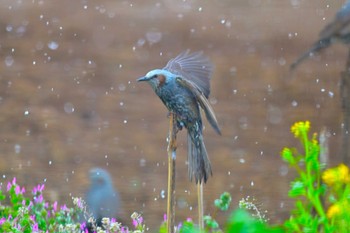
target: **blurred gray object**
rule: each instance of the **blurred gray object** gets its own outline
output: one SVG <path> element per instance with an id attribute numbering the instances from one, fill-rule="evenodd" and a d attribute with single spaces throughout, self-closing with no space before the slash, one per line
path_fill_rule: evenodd
<path id="1" fill-rule="evenodd" d="M 85 199 L 89 210 L 93 215 L 93 216 L 99 223 L 103 217 L 116 218 L 118 215 L 120 208 L 120 198 L 118 192 L 114 189 L 112 180 L 110 174 L 105 170 L 101 168 L 92 168 L 89 173 L 90 182 L 90 186 L 86 194 L 86 198 Z"/>
<path id="2" fill-rule="evenodd" d="M 309 57 L 314 55 L 314 54 L 319 52 L 325 48 L 329 47 L 332 43 L 339 42 L 346 44 L 350 44 L 350 0 L 348 0 L 338 11 L 333 21 L 326 25 L 324 29 L 320 33 L 319 38 L 308 51 L 299 57 L 291 66 L 292 70 L 296 68 L 299 64 Z"/>

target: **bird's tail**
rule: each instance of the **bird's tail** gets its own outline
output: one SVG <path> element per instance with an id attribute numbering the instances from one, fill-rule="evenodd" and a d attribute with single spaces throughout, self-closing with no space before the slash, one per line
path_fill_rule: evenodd
<path id="1" fill-rule="evenodd" d="M 204 181 L 204 184 L 212 174 L 211 164 L 205 147 L 201 130 L 199 127 L 188 128 L 188 171 L 190 180 L 192 181 L 193 175 L 196 183 Z"/>
<path id="2" fill-rule="evenodd" d="M 310 49 L 302 55 L 294 62 L 291 64 L 290 68 L 292 71 L 295 70 L 298 65 L 308 58 L 314 54 L 319 52 L 323 49 L 329 46 L 330 46 L 331 42 L 331 38 L 325 38 L 327 39 L 322 39 L 318 41 L 313 45 L 311 49 Z"/>

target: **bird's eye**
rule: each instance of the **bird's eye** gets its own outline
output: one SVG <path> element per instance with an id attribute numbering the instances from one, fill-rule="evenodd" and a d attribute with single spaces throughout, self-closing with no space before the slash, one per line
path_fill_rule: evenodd
<path id="1" fill-rule="evenodd" d="M 157 78 L 159 76 L 156 74 L 151 77 L 153 78 Z"/>

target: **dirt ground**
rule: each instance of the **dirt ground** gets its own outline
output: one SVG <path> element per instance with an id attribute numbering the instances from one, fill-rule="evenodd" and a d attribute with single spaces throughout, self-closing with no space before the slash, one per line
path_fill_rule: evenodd
<path id="1" fill-rule="evenodd" d="M 312 132 L 318 132 L 325 127 L 329 131 L 330 167 L 341 161 L 340 156 L 342 115 L 339 90 L 340 73 L 344 70 L 347 48 L 343 45 L 335 45 L 301 65 L 291 76 L 288 66 L 317 39 L 319 31 L 330 21 L 343 1 L 265 0 L 202 1 L 198 0 L 122 1 L 88 1 L 2 0 L 0 6 L 0 180 L 5 183 L 15 177 L 28 188 L 45 181 L 47 199 L 69 204 L 71 196 L 82 196 L 89 183 L 87 175 L 90 168 L 98 166 L 109 170 L 121 195 L 123 210 L 122 219 L 127 219 L 134 210 L 142 213 L 151 232 L 156 232 L 166 210 L 167 168 L 166 138 L 168 130 L 167 110 L 148 85 L 134 81 L 151 69 L 163 67 L 169 59 L 186 49 L 203 50 L 216 66 L 212 81 L 211 101 L 224 134 L 218 137 L 205 120 L 204 136 L 214 173 L 205 186 L 205 214 L 214 213 L 213 202 L 224 190 L 233 195 L 233 208 L 237 206 L 239 200 L 247 196 L 253 197 L 272 223 L 278 223 L 286 219 L 292 204 L 287 195 L 289 184 L 295 174 L 280 158 L 280 152 L 284 146 L 300 146 L 289 131 L 290 125 L 299 120 L 311 120 Z M 181 131 L 177 153 L 177 195 L 176 220 L 180 221 L 190 217 L 196 219 L 196 185 L 188 181 L 186 159 L 186 135 Z M 218 215 L 219 221 L 223 222 L 225 215 Z"/>

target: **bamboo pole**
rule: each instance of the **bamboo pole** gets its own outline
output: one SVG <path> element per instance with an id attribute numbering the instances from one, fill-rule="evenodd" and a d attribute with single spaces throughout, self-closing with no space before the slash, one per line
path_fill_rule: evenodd
<path id="1" fill-rule="evenodd" d="M 168 155 L 168 187 L 167 210 L 167 232 L 169 233 L 173 233 L 175 229 L 175 194 L 175 179 L 176 171 L 175 173 L 176 157 L 176 135 L 177 131 L 176 118 L 175 114 L 170 112 L 169 132 L 168 149 L 167 147 Z"/>
<path id="2" fill-rule="evenodd" d="M 198 223 L 200 231 L 201 232 L 202 232 L 204 227 L 203 216 L 203 184 L 202 182 L 198 182 L 197 186 L 198 210 Z"/>

